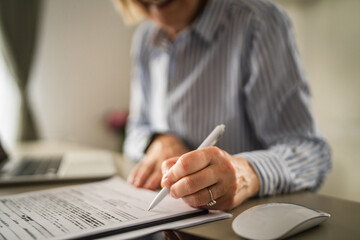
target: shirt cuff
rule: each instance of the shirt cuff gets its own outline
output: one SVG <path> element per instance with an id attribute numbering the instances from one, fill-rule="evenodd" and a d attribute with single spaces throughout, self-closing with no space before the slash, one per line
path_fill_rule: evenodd
<path id="1" fill-rule="evenodd" d="M 145 154 L 152 143 L 155 139 L 157 137 L 163 133 L 152 133 L 148 139 L 147 138 L 147 142 L 143 151 L 144 155 Z"/>
<path id="2" fill-rule="evenodd" d="M 249 161 L 252 165 L 260 179 L 260 190 L 258 195 L 261 197 L 275 194 L 288 192 L 290 187 L 291 178 L 290 173 L 286 164 L 276 153 L 270 151 L 262 150 L 264 151 L 259 151 L 247 152 L 236 155 L 243 158 Z"/>
<path id="3" fill-rule="evenodd" d="M 135 162 L 139 162 L 144 156 L 144 151 L 146 148 L 152 135 L 150 131 L 144 130 L 140 130 L 142 131 L 133 131 L 128 134 L 127 135 L 125 139 L 124 148 L 124 155 L 132 161 Z"/>

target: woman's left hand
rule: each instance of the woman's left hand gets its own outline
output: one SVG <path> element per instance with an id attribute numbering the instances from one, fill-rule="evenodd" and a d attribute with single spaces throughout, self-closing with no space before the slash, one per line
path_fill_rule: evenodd
<path id="1" fill-rule="evenodd" d="M 179 158 L 173 158 L 166 161 L 162 164 L 163 179 L 161 183 L 162 187 L 170 187 L 170 192 L 173 198 L 181 198 L 189 205 L 193 207 L 200 208 L 224 210 L 230 210 L 241 203 L 248 198 L 257 194 L 260 188 L 260 181 L 254 169 L 246 159 L 228 154 L 228 153 L 216 147 L 209 147 L 190 152 L 183 155 Z M 212 206 L 206 205 L 211 201 L 210 192 L 211 191 L 213 198 L 217 203 Z"/>

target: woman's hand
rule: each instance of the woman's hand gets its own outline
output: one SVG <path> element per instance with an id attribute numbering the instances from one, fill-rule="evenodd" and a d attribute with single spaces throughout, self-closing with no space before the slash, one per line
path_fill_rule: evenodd
<path id="1" fill-rule="evenodd" d="M 257 194 L 260 188 L 260 182 L 257 175 L 252 167 L 246 159 L 230 155 L 226 152 L 216 147 L 209 147 L 183 154 L 180 158 L 173 158 L 166 161 L 162 164 L 162 170 L 164 175 L 161 184 L 164 187 L 170 187 L 170 192 L 173 198 L 181 198 L 190 206 L 200 208 L 226 210 L 230 210 L 241 203 L 248 198 Z M 208 189 L 210 189 L 214 198 L 217 203 L 211 207 L 206 205 L 211 201 Z"/>
<path id="2" fill-rule="evenodd" d="M 132 184 L 137 187 L 145 188 L 153 190 L 157 189 L 160 185 L 162 175 L 161 170 L 161 165 L 163 161 L 176 156 L 180 156 L 185 153 L 189 151 L 189 150 L 182 141 L 175 136 L 170 134 L 164 134 L 156 137 L 151 144 L 148 149 L 145 156 L 141 161 L 134 169 L 128 178 L 128 182 Z"/>

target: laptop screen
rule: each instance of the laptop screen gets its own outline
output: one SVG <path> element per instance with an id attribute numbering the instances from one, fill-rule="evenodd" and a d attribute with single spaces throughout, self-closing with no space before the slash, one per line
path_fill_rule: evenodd
<path id="1" fill-rule="evenodd" d="M 3 148 L 1 144 L 1 140 L 0 142 L 0 169 L 1 169 L 3 165 L 7 162 L 8 158 L 8 156 Z"/>

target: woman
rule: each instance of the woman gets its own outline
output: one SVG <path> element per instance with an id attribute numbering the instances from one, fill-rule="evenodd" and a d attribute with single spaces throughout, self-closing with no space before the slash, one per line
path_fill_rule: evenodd
<path id="1" fill-rule="evenodd" d="M 289 19 L 279 7 L 266 0 L 120 0 L 124 16 L 135 18 L 140 17 L 149 19 L 140 25 L 134 38 L 132 50 L 134 61 L 134 70 L 130 116 L 125 145 L 125 154 L 139 162 L 127 180 L 136 186 L 155 190 L 160 185 L 170 187 L 172 196 L 183 200 L 191 206 L 212 209 L 230 210 L 250 197 L 289 193 L 305 189 L 315 190 L 319 188 L 330 168 L 330 147 L 316 130 L 309 108 L 309 89 L 299 62 Z M 195 150 L 217 124 L 226 124 L 226 131 L 216 146 Z"/>

